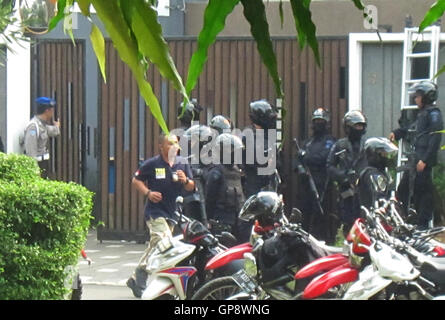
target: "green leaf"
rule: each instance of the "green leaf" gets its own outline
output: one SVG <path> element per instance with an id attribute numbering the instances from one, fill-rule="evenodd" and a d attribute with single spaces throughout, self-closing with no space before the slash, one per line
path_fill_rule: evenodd
<path id="1" fill-rule="evenodd" d="M 365 8 L 362 2 L 360 1 L 362 0 L 352 0 L 354 4 L 356 7 L 357 8 L 360 10 L 364 10 Z"/>
<path id="2" fill-rule="evenodd" d="M 425 28 L 429 26 L 435 22 L 444 14 L 445 10 L 445 0 L 438 0 L 437 2 L 433 4 L 429 10 L 425 15 L 424 18 L 419 27 L 419 32 L 422 32 Z"/>
<path id="3" fill-rule="evenodd" d="M 97 58 L 104 81 L 106 83 L 105 59 L 105 42 L 102 33 L 98 27 L 94 24 L 92 24 L 92 28 L 90 36 L 90 40 L 92 44 L 93 49 Z"/>
<path id="4" fill-rule="evenodd" d="M 48 31 L 49 31 L 53 30 L 56 26 L 65 16 L 65 14 L 66 0 L 58 0 L 57 5 L 58 10 L 56 15 L 53 17 L 49 23 L 49 26 Z"/>
<path id="5" fill-rule="evenodd" d="M 90 10 L 91 0 L 77 0 L 78 5 L 83 15 L 88 17 L 89 15 L 90 17 Z"/>
<path id="6" fill-rule="evenodd" d="M 442 66 L 438 72 L 434 75 L 433 79 L 437 78 L 438 76 L 445 72 L 445 65 L 443 66 Z"/>
<path id="7" fill-rule="evenodd" d="M 243 13 L 250 25 L 251 29 L 251 33 L 257 43 L 257 47 L 261 57 L 262 61 L 268 70 L 270 75 L 274 81 L 276 94 L 278 98 L 284 97 L 281 86 L 281 80 L 278 74 L 276 56 L 274 51 L 272 42 L 270 38 L 269 27 L 266 16 L 266 12 L 264 4 L 262 1 L 252 0 L 242 0 L 241 2 L 244 8 Z"/>
<path id="8" fill-rule="evenodd" d="M 159 70 L 163 77 L 171 81 L 174 87 L 188 100 L 185 88 L 183 84 L 182 79 L 177 70 L 169 52 L 169 48 L 163 37 L 162 28 L 157 19 L 157 11 L 143 0 L 135 0 L 131 1 L 125 0 L 121 0 L 120 4 L 127 22 L 131 29 L 137 41 L 139 51 L 151 61 Z"/>
<path id="9" fill-rule="evenodd" d="M 279 11 L 280 19 L 281 27 L 283 30 L 284 22 L 284 17 L 283 6 L 283 2 L 284 1 L 280 0 L 279 7 Z"/>
<path id="10" fill-rule="evenodd" d="M 115 47 L 124 63 L 128 65 L 132 72 L 136 81 L 137 81 L 140 92 L 146 103 L 149 107 L 152 114 L 155 118 L 164 132 L 169 133 L 168 128 L 163 117 L 159 102 L 154 94 L 150 85 L 145 79 L 145 69 L 139 58 L 139 53 L 137 44 L 134 39 L 130 36 L 131 32 L 126 22 L 122 11 L 115 1 L 103 0 L 92 0 L 91 2 L 96 10 L 98 17 L 103 23 L 107 32 L 112 40 Z"/>
<path id="11" fill-rule="evenodd" d="M 316 27 L 312 20 L 311 12 L 309 8 L 310 0 L 303 2 L 299 0 L 290 0 L 293 13 L 295 21 L 296 28 L 298 33 L 298 40 L 300 44 L 300 48 L 303 48 L 306 42 L 307 41 L 313 52 L 317 63 L 320 67 L 320 58 L 318 46 L 318 42 L 316 36 Z"/>
<path id="12" fill-rule="evenodd" d="M 235 6 L 239 3 L 240 0 L 209 0 L 204 12 L 204 18 L 203 27 L 198 37 L 197 45 L 197 49 L 193 54 L 189 65 L 186 86 L 187 95 L 189 95 L 194 88 L 203 69 L 205 63 L 208 57 L 208 49 L 215 41 L 218 34 L 223 30 L 227 16 L 233 11 Z"/>

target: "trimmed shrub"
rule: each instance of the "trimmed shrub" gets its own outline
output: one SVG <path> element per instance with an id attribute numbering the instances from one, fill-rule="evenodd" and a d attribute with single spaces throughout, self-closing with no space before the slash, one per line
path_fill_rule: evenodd
<path id="1" fill-rule="evenodd" d="M 37 163 L 33 158 L 17 154 L 6 154 L 0 152 L 0 180 L 8 181 L 16 183 L 21 183 L 40 178 L 40 169 Z"/>
<path id="2" fill-rule="evenodd" d="M 91 216 L 93 193 L 81 186 L 74 183 L 67 183 L 42 179 L 39 175 L 39 169 L 34 159 L 22 155 L 0 155 L 0 299 L 63 299 L 70 290 L 66 283 L 68 274 L 66 270 L 71 270 L 77 263 L 80 252 L 85 243 Z"/>

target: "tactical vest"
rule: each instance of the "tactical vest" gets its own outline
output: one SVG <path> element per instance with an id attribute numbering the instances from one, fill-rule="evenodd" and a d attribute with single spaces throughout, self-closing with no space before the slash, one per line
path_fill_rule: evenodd
<path id="1" fill-rule="evenodd" d="M 233 213 L 237 216 L 243 205 L 245 200 L 243 189 L 241 182 L 241 170 L 237 167 L 228 168 L 224 166 L 221 166 L 221 170 L 224 177 L 224 181 L 223 192 L 220 199 L 219 204 L 224 206 L 224 210 L 228 213 Z"/>
<path id="2" fill-rule="evenodd" d="M 226 166 L 222 166 L 222 171 L 224 178 L 224 182 L 225 186 L 224 190 L 224 201 L 225 205 L 229 210 L 234 212 L 239 213 L 240 210 L 245 201 L 245 198 L 241 182 L 241 170 L 237 167 L 227 168 Z"/>

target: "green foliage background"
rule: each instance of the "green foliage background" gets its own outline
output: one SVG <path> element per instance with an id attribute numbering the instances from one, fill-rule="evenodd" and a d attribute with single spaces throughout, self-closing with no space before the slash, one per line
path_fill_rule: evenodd
<path id="1" fill-rule="evenodd" d="M 65 298 L 70 291 L 70 285 L 69 280 L 72 275 L 70 266 L 75 266 L 86 239 L 91 216 L 93 193 L 81 186 L 74 183 L 67 183 L 42 179 L 39 175 L 40 171 L 35 160 L 29 157 L 22 155 L 0 153 L 0 299 L 26 300 L 59 299 Z"/>

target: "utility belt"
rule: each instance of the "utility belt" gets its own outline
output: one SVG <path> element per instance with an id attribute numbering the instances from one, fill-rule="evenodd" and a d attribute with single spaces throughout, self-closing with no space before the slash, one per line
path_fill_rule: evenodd
<path id="1" fill-rule="evenodd" d="M 45 153 L 45 154 L 39 156 L 33 157 L 39 162 L 45 160 L 49 160 L 50 156 L 50 154 L 49 153 Z"/>

